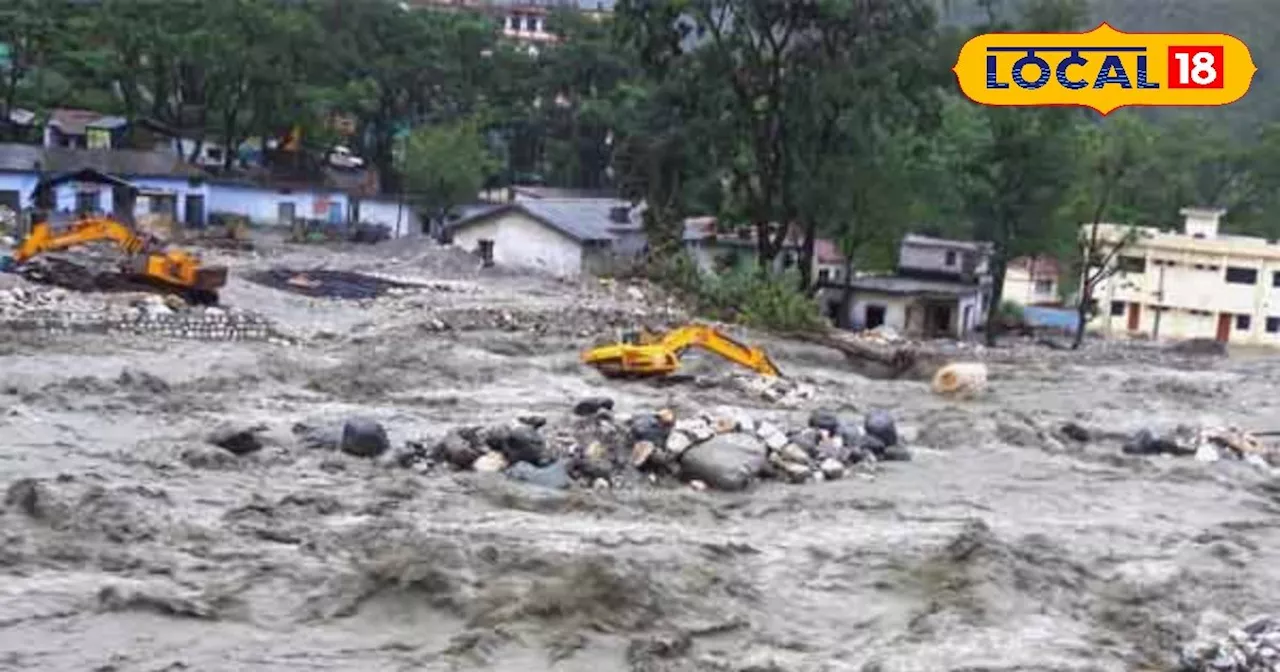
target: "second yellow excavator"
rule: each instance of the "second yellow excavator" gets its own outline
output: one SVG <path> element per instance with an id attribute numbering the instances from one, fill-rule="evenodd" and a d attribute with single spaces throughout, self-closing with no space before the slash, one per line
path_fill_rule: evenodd
<path id="1" fill-rule="evenodd" d="M 661 376 L 674 373 L 680 366 L 679 357 L 687 348 L 696 346 L 705 349 L 766 376 L 778 378 L 782 375 L 774 363 L 762 349 L 740 343 L 710 326 L 690 323 L 661 335 L 641 330 L 627 332 L 618 343 L 591 348 L 582 354 L 582 361 L 609 376 L 626 377 L 640 377 Z"/>
<path id="2" fill-rule="evenodd" d="M 128 256 L 122 270 L 127 274 L 181 293 L 194 304 L 216 304 L 218 300 L 217 290 L 226 284 L 227 268 L 218 266 L 203 266 L 197 256 L 181 250 L 167 249 L 135 232 L 126 225 L 109 218 L 90 217 L 77 220 L 66 230 L 55 233 L 47 222 L 39 221 L 17 247 L 12 256 L 12 263 L 21 265 L 41 253 L 57 251 L 95 242 L 112 242 Z"/>

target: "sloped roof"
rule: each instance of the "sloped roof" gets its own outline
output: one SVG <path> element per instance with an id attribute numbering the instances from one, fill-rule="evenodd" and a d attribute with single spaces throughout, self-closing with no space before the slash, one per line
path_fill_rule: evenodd
<path id="1" fill-rule="evenodd" d="M 105 116 L 88 123 L 85 127 L 95 129 L 106 129 L 110 130 L 124 127 L 128 125 L 128 120 L 122 117 L 114 116 Z"/>
<path id="2" fill-rule="evenodd" d="M 52 148 L 16 143 L 0 143 L 0 171 L 60 173 L 91 169 L 101 173 L 122 177 L 149 177 L 204 178 L 209 176 L 200 168 L 184 163 L 175 153 L 162 151 L 124 150 L 88 150 L 58 147 Z"/>
<path id="3" fill-rule="evenodd" d="M 89 124 L 105 117 L 101 113 L 85 110 L 60 108 L 52 111 L 48 125 L 58 128 L 63 133 L 69 135 L 84 135 Z"/>
<path id="4" fill-rule="evenodd" d="M 979 285 L 892 275 L 866 276 L 854 278 L 850 283 L 855 290 L 901 295 L 954 296 L 967 296 L 979 291 Z"/>
<path id="5" fill-rule="evenodd" d="M 609 199 L 553 199 L 520 201 L 495 208 L 478 212 L 453 223 L 450 227 L 457 230 L 508 212 L 520 212 L 541 223 L 579 242 L 613 241 L 617 237 L 610 231 L 619 225 L 610 220 L 610 209 L 626 203 Z"/>
<path id="6" fill-rule="evenodd" d="M 989 243 L 971 241 L 947 239 L 908 233 L 901 241 L 905 244 L 910 244 L 966 250 L 977 252 L 990 252 L 993 244 Z"/>

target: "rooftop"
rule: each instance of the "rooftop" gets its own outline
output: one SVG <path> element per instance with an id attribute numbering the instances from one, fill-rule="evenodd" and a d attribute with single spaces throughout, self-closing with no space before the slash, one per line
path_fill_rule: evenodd
<path id="1" fill-rule="evenodd" d="M 74 109 L 60 108 L 52 111 L 48 125 L 56 128 L 63 133 L 69 135 L 85 135 L 90 124 L 104 118 L 103 114 L 94 111 Z"/>
<path id="2" fill-rule="evenodd" d="M 990 243 L 939 238 L 915 234 L 906 234 L 902 240 L 902 244 L 908 244 L 921 246 L 940 247 L 978 252 L 989 252 L 992 247 Z"/>
<path id="3" fill-rule="evenodd" d="M 521 212 L 579 242 L 610 241 L 616 238 L 613 232 L 635 228 L 633 224 L 620 224 L 611 219 L 612 209 L 619 207 L 630 207 L 626 201 L 615 199 L 532 199 L 518 201 L 486 209 L 477 209 L 452 224 L 452 229 L 462 228 L 501 214 L 514 211 Z"/>
<path id="4" fill-rule="evenodd" d="M 974 294 L 980 289 L 977 285 L 939 280 L 932 280 L 893 275 L 883 275 L 879 276 L 862 276 L 853 279 L 850 284 L 856 290 L 902 295 L 940 296 L 949 298 Z"/>
<path id="5" fill-rule="evenodd" d="M 125 150 L 88 150 L 58 147 L 52 148 L 16 143 L 0 143 L 0 172 L 39 172 L 54 173 L 71 172 L 88 168 L 102 173 L 123 177 L 156 177 L 199 178 L 208 177 L 203 170 L 185 163 L 175 153 L 160 151 Z"/>

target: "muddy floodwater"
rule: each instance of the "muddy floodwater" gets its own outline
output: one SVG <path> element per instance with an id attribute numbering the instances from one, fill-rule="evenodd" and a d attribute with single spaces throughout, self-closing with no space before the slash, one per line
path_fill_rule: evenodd
<path id="1" fill-rule="evenodd" d="M 578 365 L 578 351 L 608 326 L 541 319 L 555 328 L 445 329 L 424 326 L 452 310 L 553 311 L 611 305 L 641 321 L 656 306 L 637 292 L 475 272 L 474 263 L 445 252 L 383 246 L 358 251 L 283 250 L 226 257 L 233 273 L 222 302 L 259 311 L 298 337 L 294 342 L 201 342 L 99 334 L 4 333 L 0 340 L 0 669 L 51 672 L 197 670 L 542 670 L 731 671 L 1171 670 L 1181 645 L 1203 634 L 1218 635 L 1251 615 L 1276 611 L 1280 588 L 1280 483 L 1265 469 L 1241 461 L 1123 455 L 1124 438 L 1143 428 L 1232 424 L 1253 431 L 1280 430 L 1275 383 L 1280 361 L 1269 357 L 1178 359 L 1151 351 L 1091 344 L 1083 355 L 1027 346 L 991 359 L 988 393 L 970 402 L 939 399 L 920 381 L 871 381 L 851 373 L 841 357 L 814 347 L 761 339 L 785 373 L 812 386 L 815 398 L 787 407 L 717 386 L 660 386 L 604 379 Z M 302 445 L 294 430 L 364 415 L 384 424 L 394 445 L 436 439 L 453 427 L 538 414 L 554 425 L 570 416 L 575 400 L 609 395 L 617 412 L 738 406 L 757 416 L 801 424 L 812 410 L 891 410 L 913 458 L 841 480 L 797 485 L 766 481 L 741 494 L 652 485 L 548 491 L 494 474 L 427 472 Z M 334 301 L 247 281 L 250 272 L 319 267 L 381 273 L 388 282 L 431 281 L 377 298 Z M 227 422 L 266 426 L 264 450 L 239 457 L 204 441 L 211 429 Z M 1087 442 L 1062 435 L 1068 420 L 1088 430 Z"/>

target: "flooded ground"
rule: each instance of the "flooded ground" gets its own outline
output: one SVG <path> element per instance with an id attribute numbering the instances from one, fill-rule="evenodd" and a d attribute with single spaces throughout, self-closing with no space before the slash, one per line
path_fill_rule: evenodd
<path id="1" fill-rule="evenodd" d="M 1231 423 L 1250 430 L 1280 430 L 1272 381 L 1280 367 L 1272 357 L 1176 360 L 1147 351 L 1094 345 L 1084 354 L 1028 349 L 991 358 L 990 390 L 974 402 L 939 400 L 921 382 L 868 380 L 849 373 L 840 356 L 810 346 L 764 341 L 784 372 L 813 386 L 817 398 L 790 409 L 721 388 L 607 381 L 577 364 L 578 350 L 609 326 L 562 316 L 594 307 L 649 320 L 655 307 L 637 293 L 478 272 L 470 258 L 401 244 L 341 252 L 294 249 L 227 257 L 234 271 L 223 302 L 264 313 L 299 338 L 298 343 L 167 341 L 137 336 L 7 334 L 0 342 L 0 485 L 6 493 L 0 524 L 0 669 L 57 671 L 260 670 L 848 670 L 888 672 L 955 670 L 1170 670 L 1180 645 L 1201 633 L 1218 634 L 1254 613 L 1274 611 L 1280 580 L 1280 483 L 1247 463 L 1122 455 L 1123 438 L 1142 427 Z M 581 397 L 612 396 L 619 411 L 739 405 L 763 417 L 800 422 L 816 407 L 851 413 L 890 409 L 915 459 L 878 465 L 874 475 L 806 485 L 766 483 L 740 494 L 653 487 L 551 491 L 510 481 L 497 474 L 420 474 L 389 463 L 305 447 L 292 430 L 360 414 L 383 422 L 394 444 L 438 437 L 457 424 L 497 422 L 533 412 L 559 423 Z M 377 299 L 321 300 L 244 279 L 274 267 L 375 272 L 389 282 L 420 283 Z M 239 457 L 205 442 L 209 430 L 227 421 L 267 426 L 265 450 Z M 476 309 L 510 311 L 509 322 L 538 322 L 538 328 L 440 329 L 438 321 Z M 1091 430 L 1087 443 L 1061 435 L 1067 420 Z"/>

